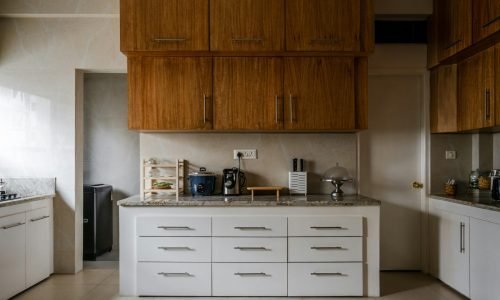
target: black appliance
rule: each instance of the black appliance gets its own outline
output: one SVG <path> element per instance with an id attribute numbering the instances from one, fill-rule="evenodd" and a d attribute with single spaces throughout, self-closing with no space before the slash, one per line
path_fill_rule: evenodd
<path id="1" fill-rule="evenodd" d="M 223 195 L 240 195 L 243 187 L 246 181 L 245 174 L 238 168 L 233 168 L 229 169 L 223 169 L 222 189 Z"/>
<path id="2" fill-rule="evenodd" d="M 112 210 L 113 206 L 111 195 L 113 190 L 111 185 L 98 184 L 96 185 L 84 185 L 83 225 L 83 258 L 86 260 L 96 260 L 96 257 L 112 250 L 113 236 Z"/>

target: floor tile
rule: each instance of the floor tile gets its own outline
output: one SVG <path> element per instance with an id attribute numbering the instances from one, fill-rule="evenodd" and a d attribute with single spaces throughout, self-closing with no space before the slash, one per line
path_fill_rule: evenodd
<path id="1" fill-rule="evenodd" d="M 13 299 L 20 300 L 54 300 L 58 299 L 71 300 L 77 300 L 81 299 L 90 292 L 98 286 L 96 285 L 54 285 L 43 283 L 29 289 L 23 293 Z"/>

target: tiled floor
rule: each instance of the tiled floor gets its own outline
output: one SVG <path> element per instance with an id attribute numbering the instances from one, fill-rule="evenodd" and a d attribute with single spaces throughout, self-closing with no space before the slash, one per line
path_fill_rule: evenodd
<path id="1" fill-rule="evenodd" d="M 98 262 L 94 263 L 86 263 L 84 270 L 76 275 L 55 275 L 28 290 L 13 299 L 48 300 L 71 300 L 75 299 L 94 300 L 125 299 L 141 299 L 151 300 L 159 298 L 149 298 L 121 297 L 118 295 L 119 285 L 119 276 L 117 262 Z M 393 300 L 456 300 L 465 299 L 438 281 L 430 277 L 417 272 L 381 272 L 381 289 L 383 297 L 376 299 Z M 337 299 L 371 299 L 369 298 L 334 298 Z M 195 298 L 195 300 L 201 300 L 204 298 Z M 271 298 L 257 298 L 260 300 Z M 221 299 L 227 300 L 230 298 L 223 298 Z"/>

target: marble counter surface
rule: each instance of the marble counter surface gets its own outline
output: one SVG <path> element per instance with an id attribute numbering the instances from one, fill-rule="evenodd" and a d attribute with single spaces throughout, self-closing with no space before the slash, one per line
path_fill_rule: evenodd
<path id="1" fill-rule="evenodd" d="M 1 201 L 0 202 L 0 208 L 9 206 L 16 205 L 29 202 L 41 200 L 55 197 L 55 194 L 42 194 L 44 195 L 39 195 L 24 197 L 19 198 L 11 200 Z"/>
<path id="2" fill-rule="evenodd" d="M 491 210 L 500 212 L 500 201 L 493 200 L 489 193 L 476 195 L 474 194 L 462 194 L 454 196 L 450 196 L 442 194 L 433 194 L 429 196 L 432 198 L 442 200 L 459 204 L 466 205 L 483 209 Z"/>
<path id="3" fill-rule="evenodd" d="M 251 201 L 251 197 L 246 195 L 240 196 L 199 196 L 195 197 L 189 196 L 181 196 L 178 201 L 174 198 L 166 198 L 150 199 L 142 201 L 140 196 L 135 196 L 118 201 L 118 206 L 129 207 L 152 207 L 156 206 L 163 207 L 275 207 L 279 206 L 300 207 L 329 206 L 336 206 L 340 207 L 347 206 L 380 206 L 381 202 L 377 200 L 360 195 L 344 196 L 341 201 L 333 201 L 330 195 L 314 195 L 302 196 L 298 195 L 290 196 L 281 196 L 278 204 L 275 196 L 256 196 L 254 201 Z"/>

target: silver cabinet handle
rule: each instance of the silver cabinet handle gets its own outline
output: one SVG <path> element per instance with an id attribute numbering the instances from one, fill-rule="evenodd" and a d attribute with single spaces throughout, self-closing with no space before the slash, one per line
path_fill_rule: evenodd
<path id="1" fill-rule="evenodd" d="M 168 251 L 193 251 L 194 249 L 189 247 L 183 246 L 185 247 L 165 247 L 161 246 L 157 249 Z"/>
<path id="2" fill-rule="evenodd" d="M 156 228 L 167 230 L 194 230 L 194 229 L 188 226 L 159 226 Z"/>
<path id="3" fill-rule="evenodd" d="M 185 38 L 170 38 L 164 37 L 166 38 L 153 38 L 153 41 L 158 42 L 184 42 L 188 40 Z"/>
<path id="4" fill-rule="evenodd" d="M 490 120 L 490 106 L 491 102 L 490 100 L 491 96 L 490 94 L 490 90 L 491 89 L 487 88 L 485 90 L 485 99 L 484 97 L 485 105 L 485 120 Z"/>
<path id="5" fill-rule="evenodd" d="M 310 273 L 310 275 L 315 276 L 337 276 L 337 277 L 342 276 L 346 276 L 348 275 L 338 272 L 334 272 L 330 273 L 326 272 L 327 273 L 319 272 L 312 272 L 314 273 Z"/>
<path id="6" fill-rule="evenodd" d="M 265 247 L 243 247 L 238 246 L 234 247 L 235 250 L 248 251 L 269 251 L 272 250 Z"/>
<path id="7" fill-rule="evenodd" d="M 246 227 L 236 226 L 238 227 L 234 227 L 234 229 L 239 230 L 272 230 L 266 227 Z"/>
<path id="8" fill-rule="evenodd" d="M 236 276 L 240 276 L 245 277 L 245 276 L 262 277 L 267 277 L 272 276 L 268 274 L 263 272 L 248 273 L 244 273 L 238 272 L 233 274 Z"/>
<path id="9" fill-rule="evenodd" d="M 276 95 L 275 98 L 275 123 L 278 124 L 278 95 Z"/>
<path id="10" fill-rule="evenodd" d="M 461 222 L 460 223 L 460 253 L 465 253 L 465 223 Z"/>
<path id="11" fill-rule="evenodd" d="M 243 37 L 239 38 L 232 38 L 232 41 L 235 42 L 263 42 L 263 39 L 261 38 L 246 38 Z"/>
<path id="12" fill-rule="evenodd" d="M 48 216 L 44 216 L 36 218 L 30 219 L 31 222 L 34 222 L 42 220 L 51 217 L 47 215 Z"/>
<path id="13" fill-rule="evenodd" d="M 23 222 L 18 222 L 18 223 L 7 225 L 2 227 L 2 229 L 6 230 L 12 228 L 20 226 L 26 224 Z"/>
<path id="14" fill-rule="evenodd" d="M 290 112 L 290 122 L 293 123 L 294 123 L 294 112 L 293 97 L 291 93 L 289 95 Z"/>
<path id="15" fill-rule="evenodd" d="M 318 230 L 344 230 L 348 229 L 341 226 L 312 226 L 309 228 L 313 229 Z"/>
<path id="16" fill-rule="evenodd" d="M 311 247 L 310 248 L 310 249 L 315 250 L 347 250 L 347 249 L 340 246 L 325 247 L 321 247 L 313 246 Z"/>
<path id="17" fill-rule="evenodd" d="M 194 277 L 194 275 L 187 272 L 176 273 L 160 272 L 156 274 L 167 277 Z"/>
<path id="18" fill-rule="evenodd" d="M 487 27 L 493 23 L 494 23 L 499 20 L 500 20 L 500 15 L 499 15 L 494 18 L 490 20 L 482 25 L 482 28 L 486 28 Z"/>
<path id="19" fill-rule="evenodd" d="M 207 120 L 206 115 L 206 98 L 207 100 L 206 94 L 203 94 L 203 121 L 205 125 Z"/>

